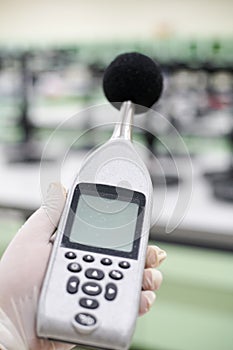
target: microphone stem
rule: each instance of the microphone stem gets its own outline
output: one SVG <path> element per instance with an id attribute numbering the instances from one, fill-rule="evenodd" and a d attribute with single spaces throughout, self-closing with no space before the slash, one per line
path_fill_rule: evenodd
<path id="1" fill-rule="evenodd" d="M 122 104 L 120 111 L 120 119 L 121 119 L 119 123 L 116 123 L 111 139 L 116 139 L 120 138 L 126 140 L 132 141 L 132 129 L 133 119 L 135 108 L 134 104 L 130 101 L 127 101 Z"/>

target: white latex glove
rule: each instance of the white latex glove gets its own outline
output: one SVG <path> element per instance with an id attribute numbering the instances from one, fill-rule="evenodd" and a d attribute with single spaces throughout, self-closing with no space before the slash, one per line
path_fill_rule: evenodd
<path id="1" fill-rule="evenodd" d="M 52 237 L 58 224 L 65 202 L 66 194 L 64 188 L 59 184 L 50 184 L 45 202 L 26 222 L 19 231 L 6 250 L 0 262 L 0 350 L 68 350 L 72 348 L 72 345 L 40 339 L 36 336 L 35 327 L 38 299 L 52 247 Z M 139 314 L 141 315 L 147 312 L 155 300 L 154 290 L 158 289 L 162 281 L 162 277 L 161 272 L 155 269 L 166 257 L 166 253 L 155 245 L 147 248 L 148 249 L 143 281 Z"/>

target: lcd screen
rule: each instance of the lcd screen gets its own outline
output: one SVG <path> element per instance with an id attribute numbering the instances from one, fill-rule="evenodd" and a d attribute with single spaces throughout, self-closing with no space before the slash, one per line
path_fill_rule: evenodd
<path id="1" fill-rule="evenodd" d="M 104 248 L 129 252 L 131 251 L 133 246 L 138 215 L 139 205 L 136 203 L 115 199 L 104 198 L 100 196 L 96 196 L 85 194 L 80 194 L 76 211 L 74 217 L 69 238 L 71 243 L 78 243 L 83 245 Z"/>

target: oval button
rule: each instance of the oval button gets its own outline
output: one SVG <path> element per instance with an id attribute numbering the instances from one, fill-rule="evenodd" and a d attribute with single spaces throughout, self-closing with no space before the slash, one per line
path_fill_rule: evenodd
<path id="1" fill-rule="evenodd" d="M 73 294 L 77 293 L 79 284 L 79 279 L 77 277 L 73 276 L 71 277 L 70 277 L 67 283 L 67 291 L 68 293 Z"/>
<path id="2" fill-rule="evenodd" d="M 96 323 L 96 318 L 94 316 L 87 313 L 80 313 L 75 316 L 75 321 L 81 325 L 84 326 L 90 327 L 95 325 Z"/>
<path id="3" fill-rule="evenodd" d="M 117 294 L 117 286 L 115 284 L 111 283 L 110 283 L 108 284 L 107 284 L 105 293 L 105 297 L 107 300 L 112 301 L 116 298 Z"/>
<path id="4" fill-rule="evenodd" d="M 75 259 L 77 257 L 75 253 L 71 251 L 70 251 L 66 253 L 65 256 L 66 258 L 71 259 Z"/>
<path id="5" fill-rule="evenodd" d="M 119 263 L 119 267 L 123 268 L 124 269 L 128 269 L 130 267 L 130 263 L 126 261 L 122 261 Z"/>
<path id="6" fill-rule="evenodd" d="M 90 262 L 90 263 L 94 261 L 94 257 L 91 255 L 85 255 L 83 258 L 84 261 L 86 262 Z"/>
<path id="7" fill-rule="evenodd" d="M 117 270 L 112 270 L 109 274 L 109 275 L 112 279 L 119 280 L 123 278 L 123 276 L 122 272 L 121 272 Z"/>
<path id="8" fill-rule="evenodd" d="M 104 277 L 104 272 L 98 269 L 95 269 L 91 268 L 86 270 L 85 275 L 88 278 L 98 280 L 102 280 Z"/>
<path id="9" fill-rule="evenodd" d="M 102 289 L 100 285 L 96 283 L 92 282 L 87 282 L 89 283 L 85 283 L 82 287 L 83 292 L 89 295 L 95 296 L 100 294 L 102 291 Z"/>
<path id="10" fill-rule="evenodd" d="M 92 309 L 96 309 L 99 305 L 98 301 L 94 299 L 86 298 L 81 298 L 79 303 L 80 303 L 81 306 L 85 308 Z"/>
<path id="11" fill-rule="evenodd" d="M 80 272 L 82 269 L 80 264 L 73 262 L 75 263 L 70 263 L 67 268 L 68 268 L 69 271 L 74 272 Z"/>
<path id="12" fill-rule="evenodd" d="M 102 264 L 108 266 L 112 264 L 112 260 L 108 258 L 103 258 L 101 261 Z"/>

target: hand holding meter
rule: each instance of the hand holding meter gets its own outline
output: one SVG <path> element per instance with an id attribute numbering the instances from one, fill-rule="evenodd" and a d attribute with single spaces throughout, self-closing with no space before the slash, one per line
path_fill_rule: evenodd
<path id="1" fill-rule="evenodd" d="M 57 234 L 43 286 L 39 304 L 37 323 L 37 332 L 40 337 L 78 344 L 84 347 L 94 349 L 125 350 L 129 348 L 136 321 L 138 311 L 135 307 L 139 302 L 150 226 L 153 194 L 150 176 L 146 167 L 134 148 L 131 138 L 131 129 L 136 103 L 149 108 L 158 98 L 162 89 L 162 77 L 157 65 L 146 56 L 134 53 L 118 56 L 105 72 L 104 87 L 105 93 L 110 102 L 123 102 L 120 112 L 121 120 L 115 127 L 112 137 L 106 143 L 89 155 L 79 172 L 70 190 L 58 229 Z"/>

